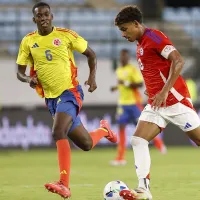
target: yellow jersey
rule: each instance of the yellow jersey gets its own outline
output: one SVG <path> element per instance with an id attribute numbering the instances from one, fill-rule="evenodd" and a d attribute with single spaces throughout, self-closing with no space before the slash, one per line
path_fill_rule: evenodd
<path id="1" fill-rule="evenodd" d="M 197 100 L 198 95 L 197 94 L 197 87 L 195 81 L 194 81 L 191 79 L 187 79 L 186 82 L 190 95 L 193 103 Z"/>
<path id="2" fill-rule="evenodd" d="M 16 63 L 20 65 L 25 65 L 29 64 L 31 55 L 34 65 L 34 69 L 37 73 L 38 79 L 44 91 L 44 96 L 47 98 L 56 98 L 66 90 L 68 89 L 75 88 L 79 83 L 77 79 L 77 68 L 75 65 L 73 54 L 73 50 L 83 53 L 87 48 L 87 41 L 85 40 L 75 32 L 71 30 L 63 28 L 54 27 L 52 32 L 48 35 L 44 36 L 39 35 L 38 30 L 30 33 L 24 37 L 21 43 Z"/>
<path id="3" fill-rule="evenodd" d="M 127 66 L 122 66 L 117 68 L 116 73 L 118 80 L 120 80 L 124 82 L 129 84 L 134 83 L 138 84 L 143 82 L 143 79 L 141 75 L 139 70 L 133 65 L 129 64 L 125 65 Z M 125 84 L 119 84 L 118 86 L 119 94 L 119 98 L 118 103 L 121 105 L 131 105 L 135 104 L 142 103 L 142 101 L 140 93 L 138 89 L 133 89 L 124 85 Z"/>

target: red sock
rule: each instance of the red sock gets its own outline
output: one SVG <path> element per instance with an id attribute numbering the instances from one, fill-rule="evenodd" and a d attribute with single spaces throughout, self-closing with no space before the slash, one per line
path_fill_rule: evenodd
<path id="1" fill-rule="evenodd" d="M 123 160 L 125 155 L 126 145 L 126 141 L 125 128 L 121 128 L 123 129 L 120 129 L 119 136 L 119 140 L 117 150 L 118 154 L 117 159 L 119 160 Z"/>
<path id="2" fill-rule="evenodd" d="M 58 159 L 60 170 L 60 181 L 67 187 L 69 187 L 70 169 L 71 155 L 71 152 L 70 145 L 67 139 L 61 139 L 56 142 L 58 155 Z"/>
<path id="3" fill-rule="evenodd" d="M 153 141 L 155 147 L 160 151 L 162 151 L 162 149 L 164 145 L 163 140 L 162 142 L 162 138 L 161 140 L 158 136 L 154 138 Z"/>
<path id="4" fill-rule="evenodd" d="M 103 128 L 100 128 L 94 131 L 89 133 L 93 141 L 93 144 L 92 149 L 95 145 L 96 147 L 96 145 L 99 141 L 99 140 L 108 135 L 108 131 L 107 130 Z"/>

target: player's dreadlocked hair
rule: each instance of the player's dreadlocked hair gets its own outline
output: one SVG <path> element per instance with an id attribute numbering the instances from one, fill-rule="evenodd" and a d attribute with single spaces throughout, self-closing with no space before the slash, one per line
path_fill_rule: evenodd
<path id="1" fill-rule="evenodd" d="M 118 26 L 125 23 L 136 21 L 140 23 L 142 23 L 143 19 L 142 21 L 142 13 L 139 8 L 135 5 L 131 6 L 130 4 L 129 6 L 125 6 L 117 15 L 115 19 L 115 25 Z"/>
<path id="2" fill-rule="evenodd" d="M 39 2 L 35 4 L 32 9 L 32 13 L 34 14 L 35 9 L 40 7 L 45 6 L 49 8 L 50 10 L 50 8 L 49 4 L 48 4 L 44 2 Z"/>

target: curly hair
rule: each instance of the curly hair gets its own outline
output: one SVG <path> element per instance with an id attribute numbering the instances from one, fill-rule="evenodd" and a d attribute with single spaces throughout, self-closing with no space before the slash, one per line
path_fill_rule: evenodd
<path id="1" fill-rule="evenodd" d="M 135 5 L 132 6 L 130 5 L 128 6 L 123 7 L 119 13 L 117 15 L 115 19 L 115 25 L 118 26 L 125 23 L 136 21 L 140 23 L 142 23 L 143 19 L 142 18 L 142 13 L 139 8 Z"/>

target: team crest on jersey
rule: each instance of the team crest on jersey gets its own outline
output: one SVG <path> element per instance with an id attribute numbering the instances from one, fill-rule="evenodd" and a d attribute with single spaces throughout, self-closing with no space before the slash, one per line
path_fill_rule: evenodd
<path id="1" fill-rule="evenodd" d="M 143 48 L 140 48 L 140 55 L 143 56 L 144 52 Z"/>
<path id="2" fill-rule="evenodd" d="M 61 45 L 61 40 L 58 38 L 57 38 L 53 40 L 53 45 L 57 47 Z"/>

